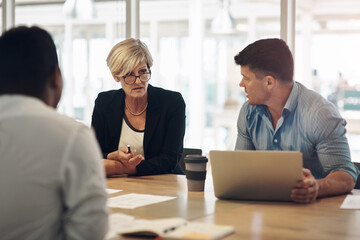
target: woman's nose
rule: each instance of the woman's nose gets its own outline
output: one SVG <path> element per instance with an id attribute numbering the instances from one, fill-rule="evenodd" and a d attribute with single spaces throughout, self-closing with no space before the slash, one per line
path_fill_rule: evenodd
<path id="1" fill-rule="evenodd" d="M 140 84 L 141 83 L 140 76 L 135 76 L 135 83 Z"/>

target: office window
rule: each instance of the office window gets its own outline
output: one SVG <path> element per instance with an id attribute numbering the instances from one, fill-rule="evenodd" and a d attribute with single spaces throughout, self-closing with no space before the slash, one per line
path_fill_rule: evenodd
<path id="1" fill-rule="evenodd" d="M 280 37 L 280 0 L 267 1 L 203 0 L 140 0 L 140 37 L 149 47 L 154 58 L 153 75 L 150 84 L 181 92 L 187 104 L 187 122 L 185 146 L 201 148 L 206 152 L 210 149 L 233 149 L 236 136 L 236 119 L 241 105 L 246 99 L 242 90 L 238 85 L 241 79 L 239 67 L 234 64 L 233 57 L 246 45 L 261 38 Z M 87 16 L 80 12 L 76 16 L 66 17 L 67 10 L 62 1 L 42 1 L 16 0 L 15 25 L 38 25 L 48 30 L 53 36 L 58 52 L 64 80 L 64 94 L 59 106 L 59 111 L 90 124 L 94 100 L 99 92 L 120 87 L 112 78 L 106 66 L 105 59 L 111 47 L 125 38 L 125 13 L 126 9 L 124 0 L 105 1 L 94 1 L 93 15 Z M 360 30 L 359 17 L 355 10 L 360 8 L 358 2 L 353 0 L 337 1 L 315 0 L 311 1 L 297 1 L 295 56 L 295 79 L 309 87 L 318 91 L 325 97 L 335 102 L 348 121 L 348 130 L 351 135 L 360 132 L 357 122 L 360 103 L 358 93 L 359 86 L 358 54 L 357 43 L 360 39 Z M 344 89 L 340 95 L 336 93 L 337 82 L 342 82 Z M 221 13 L 230 16 L 230 21 L 223 22 L 219 21 Z"/>
<path id="2" fill-rule="evenodd" d="M 261 37 L 280 37 L 280 0 L 270 1 L 250 1 L 186 0 L 166 1 L 140 0 L 140 37 L 149 47 L 154 59 L 153 74 L 151 84 L 182 93 L 187 104 L 187 122 L 185 146 L 203 148 L 205 153 L 210 149 L 233 149 L 236 135 L 236 118 L 241 105 L 246 100 L 238 84 L 241 78 L 239 67 L 234 64 L 233 56 L 249 43 Z M 58 110 L 89 125 L 94 101 L 99 92 L 120 87 L 112 78 L 105 64 L 105 59 L 111 47 L 116 43 L 125 38 L 125 1 L 94 1 L 93 11 L 80 11 L 86 8 L 71 9 L 61 2 L 17 0 L 15 25 L 38 25 L 45 28 L 52 34 L 57 47 L 64 80 L 64 91 Z M 230 24 L 216 20 L 224 12 L 230 16 Z"/>
<path id="3" fill-rule="evenodd" d="M 4 32 L 3 31 L 2 29 L 3 21 L 2 16 L 3 18 L 2 13 L 2 9 L 3 11 L 1 4 L 0 6 L 0 33 Z"/>
<path id="4" fill-rule="evenodd" d="M 313 1 L 311 5 L 306 1 L 297 1 L 296 47 L 295 54 L 296 71 L 295 75 L 295 79 L 310 88 L 320 93 L 323 97 L 327 99 L 337 106 L 341 114 L 347 121 L 347 134 L 352 154 L 353 161 L 360 162 L 360 149 L 358 145 L 360 138 L 360 71 L 359 67 L 360 63 L 359 57 L 360 51 L 359 45 L 360 37 L 360 19 L 359 14 L 360 2 L 352 0 L 336 1 L 328 1 L 319 0 Z"/>
<path id="5" fill-rule="evenodd" d="M 157 85 L 165 88 L 181 92 L 187 104 L 187 123 L 185 139 L 185 146 L 202 148 L 206 152 L 210 149 L 233 149 L 235 144 L 236 130 L 236 119 L 242 103 L 246 100 L 243 91 L 238 85 L 241 78 L 239 67 L 235 65 L 233 58 L 241 49 L 251 42 L 263 37 L 280 37 L 280 1 L 231 1 L 205 0 L 154 1 L 140 0 L 140 37 L 144 40 L 149 40 L 149 46 L 154 58 L 153 76 L 151 84 Z M 222 21 L 224 17 L 228 17 L 228 21 Z"/>
<path id="6" fill-rule="evenodd" d="M 64 81 L 63 95 L 58 108 L 60 112 L 75 118 L 90 126 L 91 116 L 95 98 L 99 92 L 119 87 L 112 78 L 110 73 L 106 65 L 106 57 L 112 46 L 120 40 L 125 38 L 125 0 L 103 1 L 94 1 L 92 5 L 81 5 L 87 1 L 78 1 L 74 8 L 65 2 L 51 1 L 36 1 L 16 0 L 15 17 L 15 25 L 37 25 L 46 29 L 51 33 L 56 44 Z"/>

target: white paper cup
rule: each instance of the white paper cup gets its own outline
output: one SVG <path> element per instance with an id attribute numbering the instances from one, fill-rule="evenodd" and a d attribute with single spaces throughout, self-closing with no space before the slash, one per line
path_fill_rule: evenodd
<path id="1" fill-rule="evenodd" d="M 185 170 L 187 181 L 188 191 L 204 191 L 204 188 L 206 176 L 206 165 L 208 161 L 208 160 L 205 156 L 199 155 L 186 155 L 184 159 L 185 165 Z"/>

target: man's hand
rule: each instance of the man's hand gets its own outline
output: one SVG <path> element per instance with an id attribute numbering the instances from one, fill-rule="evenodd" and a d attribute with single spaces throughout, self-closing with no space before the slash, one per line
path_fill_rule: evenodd
<path id="1" fill-rule="evenodd" d="M 315 201 L 318 195 L 319 187 L 319 185 L 316 179 L 312 175 L 310 170 L 308 169 L 303 168 L 303 172 L 304 178 L 302 181 L 298 182 L 296 186 L 292 189 L 291 193 L 291 197 L 294 202 L 303 203 L 309 203 Z"/>

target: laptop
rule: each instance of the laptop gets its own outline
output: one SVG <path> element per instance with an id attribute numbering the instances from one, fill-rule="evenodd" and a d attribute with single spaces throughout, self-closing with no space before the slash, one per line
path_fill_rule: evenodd
<path id="1" fill-rule="evenodd" d="M 298 181 L 304 178 L 302 172 L 303 164 L 302 153 L 295 151 L 254 151 L 248 150 L 220 151 L 212 150 L 210 153 L 210 160 L 215 196 L 221 199 L 249 200 L 284 201 L 292 201 L 290 197 L 291 191 Z"/>

